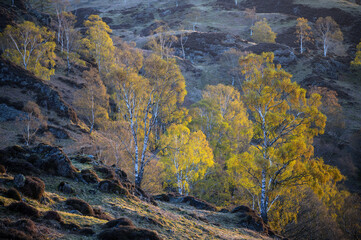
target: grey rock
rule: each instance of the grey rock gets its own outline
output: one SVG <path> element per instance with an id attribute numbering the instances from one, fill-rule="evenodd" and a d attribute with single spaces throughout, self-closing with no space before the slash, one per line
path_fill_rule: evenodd
<path id="1" fill-rule="evenodd" d="M 20 188 L 24 186 L 25 184 L 26 179 L 24 175 L 20 174 L 17 174 L 14 178 L 14 185 L 18 188 Z"/>
<path id="2" fill-rule="evenodd" d="M 7 106 L 6 104 L 0 104 L 0 122 L 2 122 L 14 120 L 19 116 L 20 116 L 24 113 L 20 111 L 15 109 L 15 108 Z"/>

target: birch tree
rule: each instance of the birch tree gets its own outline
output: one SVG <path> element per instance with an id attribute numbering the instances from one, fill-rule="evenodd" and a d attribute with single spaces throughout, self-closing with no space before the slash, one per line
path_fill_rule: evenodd
<path id="1" fill-rule="evenodd" d="M 318 40 L 321 44 L 323 49 L 323 56 L 326 57 L 328 52 L 333 45 L 342 43 L 343 39 L 343 35 L 339 27 L 339 26 L 332 17 L 329 16 L 324 18 L 322 17 L 318 18 L 318 19 L 315 24 L 316 31 L 317 37 L 318 35 Z"/>
<path id="2" fill-rule="evenodd" d="M 300 53 L 302 54 L 304 51 L 304 47 L 305 43 L 310 41 L 312 40 L 311 35 L 312 35 L 311 28 L 308 23 L 308 20 L 304 18 L 298 18 L 297 21 L 296 29 L 297 41 L 300 45 Z"/>
<path id="3" fill-rule="evenodd" d="M 87 81 L 85 87 L 76 92 L 75 97 L 74 105 L 79 115 L 85 120 L 89 127 L 89 133 L 92 133 L 95 125 L 108 119 L 109 98 L 106 92 L 106 88 L 100 78 L 99 73 L 95 70 L 88 71 L 84 71 L 82 78 Z"/>
<path id="4" fill-rule="evenodd" d="M 47 125 L 47 119 L 42 115 L 41 110 L 37 104 L 34 102 L 31 101 L 27 102 L 23 109 L 25 113 L 17 118 L 17 124 L 22 130 L 22 135 L 26 145 L 29 146 L 33 141 L 38 131 L 41 127 L 46 127 Z"/>
<path id="5" fill-rule="evenodd" d="M 251 190 L 257 196 L 258 208 L 264 221 L 268 223 L 268 213 L 281 196 L 294 186 L 305 184 L 309 184 L 315 191 L 319 191 L 320 183 L 331 184 L 340 180 L 338 169 L 324 164 L 322 159 L 313 159 L 313 137 L 323 133 L 327 117 L 320 112 L 321 100 L 320 94 L 313 94 L 306 99 L 306 90 L 301 88 L 297 83 L 291 81 L 292 76 L 280 67 L 270 63 L 262 69 L 255 68 L 256 74 L 248 73 L 253 76 L 241 86 L 244 94 L 242 99 L 252 115 L 254 131 L 252 144 L 247 152 L 235 156 L 228 161 L 228 169 L 242 175 L 247 181 L 242 181 L 238 183 Z M 264 52 L 261 56 L 266 63 L 268 57 L 274 54 Z M 322 178 L 330 175 L 326 180 Z"/>
<path id="6" fill-rule="evenodd" d="M 83 40 L 85 45 L 89 51 L 89 52 L 96 62 L 100 73 L 104 73 L 109 72 L 110 65 L 114 62 L 114 56 L 115 48 L 112 40 L 109 35 L 112 31 L 106 23 L 102 21 L 102 19 L 97 15 L 91 15 L 84 23 L 84 25 L 87 29 L 87 37 Z"/>
<path id="7" fill-rule="evenodd" d="M 203 178 L 207 172 L 208 168 L 211 168 L 214 164 L 212 150 L 208 144 L 206 137 L 201 131 L 191 133 L 187 127 L 183 125 L 172 125 L 163 136 L 161 140 L 162 147 L 164 148 L 162 162 L 163 163 L 167 173 L 167 177 L 170 183 L 167 185 L 176 186 L 180 194 L 188 194 L 191 184 Z"/>
<path id="8" fill-rule="evenodd" d="M 256 21 L 257 21 L 256 8 L 257 7 L 252 7 L 254 8 L 246 8 L 245 10 L 246 18 L 249 19 L 250 23 L 250 36 L 254 35 L 253 34 L 253 27 Z"/>
<path id="9" fill-rule="evenodd" d="M 7 26 L 1 36 L 3 38 L 8 42 L 7 47 L 2 56 L 12 62 L 35 74 L 37 76 L 45 80 L 50 80 L 50 76 L 55 73 L 54 67 L 55 65 L 55 42 L 53 42 L 54 37 L 54 33 L 50 31 L 45 27 L 38 27 L 33 22 L 25 21 L 24 22 L 15 26 Z"/>
<path id="10" fill-rule="evenodd" d="M 144 68 L 145 74 L 141 77 L 137 72 L 128 70 L 117 66 L 109 75 L 108 79 L 115 92 L 114 96 L 119 110 L 119 117 L 125 120 L 129 125 L 129 129 L 132 135 L 131 144 L 124 142 L 123 143 L 134 163 L 134 170 L 135 182 L 139 187 L 142 183 L 145 167 L 155 156 L 156 148 L 151 151 L 150 146 L 152 142 L 152 132 L 160 116 L 166 119 L 172 116 L 167 116 L 173 113 L 173 109 L 176 109 L 183 101 L 186 93 L 185 86 L 185 81 L 174 59 L 163 60 L 159 55 L 151 55 L 145 62 Z"/>

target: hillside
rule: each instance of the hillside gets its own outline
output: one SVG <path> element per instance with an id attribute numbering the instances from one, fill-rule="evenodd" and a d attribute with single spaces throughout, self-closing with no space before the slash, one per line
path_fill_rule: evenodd
<path id="1" fill-rule="evenodd" d="M 63 51 L 58 42 L 55 48 L 55 73 L 47 82 L 4 58 L 5 54 L 0 58 L 0 137 L 2 144 L 0 148 L 0 239 L 287 239 L 358 239 L 361 225 L 359 198 L 361 191 L 361 75 L 349 67 L 361 38 L 361 6 L 359 1 L 339 0 L 302 1 L 298 0 L 196 0 L 192 1 L 158 0 L 70 0 L 66 10 L 75 16 L 75 27 L 81 38 L 87 36 L 89 27 L 83 25 L 90 15 L 98 15 L 111 29 L 110 37 L 116 49 L 120 49 L 115 62 L 123 67 L 121 51 L 140 66 L 135 72 L 146 79 L 151 75 L 147 71 L 147 61 L 156 50 L 148 43 L 165 35 L 170 42 L 171 55 L 184 77 L 187 95 L 176 103 L 178 112 L 166 117 L 162 115 L 156 120 L 160 127 L 149 135 L 153 140 L 143 154 L 149 161 L 141 187 L 135 185 L 134 156 L 129 152 L 135 147 L 131 137 L 133 126 L 125 121 L 132 111 L 121 112 L 125 104 L 121 104 L 110 79 L 123 75 L 113 75 L 112 66 L 101 72 L 96 59 L 80 44 L 75 47 L 79 57 L 69 71 Z M 291 79 L 307 91 L 307 99 L 315 92 L 322 95 L 322 113 L 327 116 L 325 132 L 306 140 L 315 159 L 322 158 L 325 165 L 336 166 L 345 177 L 339 177 L 320 168 L 331 181 L 316 179 L 315 193 L 296 187 L 280 193 L 284 208 L 276 202 L 279 196 L 272 195 L 277 212 L 270 214 L 270 223 L 262 219 L 260 211 L 260 191 L 236 186 L 238 181 L 243 181 L 245 186 L 253 186 L 243 178 L 231 179 L 237 175 L 228 175 L 228 160 L 232 159 L 231 142 L 215 143 L 194 119 L 197 106 L 208 106 L 203 100 L 209 85 L 223 84 L 235 88 L 242 99 L 244 78 L 238 59 L 250 53 L 259 54 L 272 51 L 274 58 L 273 62 L 292 75 Z M 179 190 L 166 175 L 165 150 L 160 148 L 164 140 L 159 136 L 165 134 L 171 124 L 180 123 L 188 125 L 191 132 L 202 129 L 214 153 L 215 170 L 203 173 L 204 177 L 189 187 L 190 196 L 178 194 Z M 15 7 L 8 0 L 0 3 L 0 33 L 8 26 L 28 20 L 57 32 L 57 22 L 53 4 L 34 1 L 15 1 Z M 326 57 L 322 56 L 322 46 L 312 42 L 306 43 L 305 52 L 301 54 L 295 31 L 298 17 L 305 17 L 314 29 L 317 18 L 331 16 L 339 26 L 343 34 L 342 45 L 337 45 Z M 255 7 L 257 20 L 265 18 L 277 36 L 275 43 L 256 43 L 250 35 L 250 21 L 245 12 Z M 94 126 L 90 126 L 89 118 L 80 104 L 89 103 L 89 99 L 80 99 L 88 91 L 90 82 L 101 89 L 94 96 L 104 98 Z M 29 114 L 29 106 L 34 108 L 36 130 L 29 146 L 23 129 Z M 249 138 L 247 146 L 237 147 L 240 152 L 254 145 L 259 144 L 258 140 Z M 249 108 L 245 115 L 251 121 L 256 121 Z M 0 42 L 0 53 L 3 53 L 8 43 Z M 245 131 L 238 138 L 246 139 L 249 132 Z M 217 128 L 234 125 L 222 122 Z M 143 112 L 153 116 L 149 107 Z M 141 132 L 139 142 L 143 141 L 145 135 Z M 303 191 L 297 199 L 297 190 Z M 248 119 L 239 121 L 245 125 Z M 337 194 L 332 187 L 337 185 Z M 154 31 L 165 28 L 165 32 Z M 143 56 L 140 61 L 136 54 Z M 293 219 L 297 215 L 300 221 Z"/>

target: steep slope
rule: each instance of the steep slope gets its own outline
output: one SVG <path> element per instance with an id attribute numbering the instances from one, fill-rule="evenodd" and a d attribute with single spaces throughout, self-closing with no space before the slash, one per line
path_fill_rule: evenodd
<path id="1" fill-rule="evenodd" d="M 33 148 L 10 147 L 1 151 L 0 164 L 5 165 L 9 172 L 0 174 L 0 181 L 3 186 L 0 190 L 0 232 L 6 232 L 14 239 L 16 235 L 20 239 L 129 239 L 125 237 L 132 235 L 131 239 L 158 239 L 270 239 L 267 234 L 279 239 L 263 224 L 261 219 L 246 207 L 235 209 L 232 213 L 224 210 L 220 212 L 213 208 L 202 210 L 208 204 L 190 197 L 186 198 L 179 196 L 168 202 L 155 202 L 152 198 L 129 182 L 125 173 L 120 170 L 100 164 L 91 157 L 77 155 L 68 157 L 61 149 L 45 145 L 39 145 Z M 27 226 L 19 225 L 19 220 L 25 217 Z M 26 237 L 19 237 L 25 233 Z M 125 234 L 120 236 L 116 234 Z"/>

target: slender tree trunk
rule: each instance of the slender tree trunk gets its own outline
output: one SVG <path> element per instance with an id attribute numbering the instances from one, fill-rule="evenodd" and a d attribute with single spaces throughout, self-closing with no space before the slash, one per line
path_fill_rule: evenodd
<path id="1" fill-rule="evenodd" d="M 91 118 L 92 116 L 91 123 L 90 134 L 92 133 L 94 125 L 95 120 L 95 116 L 94 101 L 94 93 L 92 93 L 91 100 L 91 113 L 92 111 L 91 115 L 92 114 Z"/>
<path id="2" fill-rule="evenodd" d="M 301 35 L 300 40 L 300 49 L 301 47 L 300 52 L 302 55 L 303 51 L 303 39 Z"/>
<path id="3" fill-rule="evenodd" d="M 268 204 L 268 198 L 266 194 L 266 171 L 264 168 L 262 171 L 262 178 L 261 195 L 261 209 L 260 207 L 261 216 L 264 222 L 267 223 L 268 223 L 268 216 L 267 212 Z"/>

